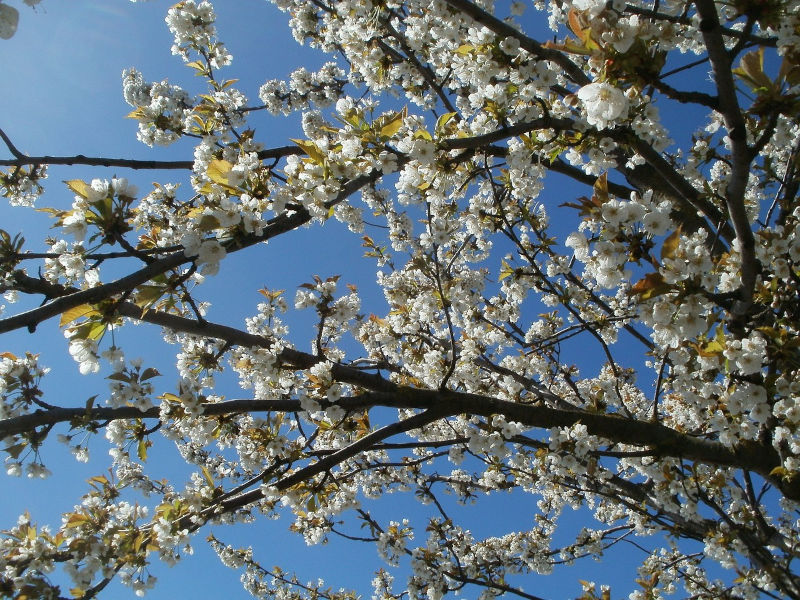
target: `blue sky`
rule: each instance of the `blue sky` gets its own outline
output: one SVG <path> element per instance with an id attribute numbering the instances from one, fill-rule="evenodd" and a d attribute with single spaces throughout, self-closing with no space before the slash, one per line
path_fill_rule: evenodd
<path id="1" fill-rule="evenodd" d="M 130 110 L 121 95 L 121 71 L 135 65 L 149 82 L 166 78 L 194 92 L 204 91 L 202 83 L 169 50 L 173 39 L 162 19 L 171 2 L 155 0 L 135 4 L 122 0 L 44 0 L 36 12 L 20 6 L 21 17 L 17 36 L 0 44 L 4 90 L 0 98 L 0 125 L 23 153 L 103 156 L 150 159 L 192 158 L 192 144 L 180 143 L 170 147 L 150 149 L 135 140 L 136 122 L 123 118 Z M 256 288 L 286 289 L 290 301 L 297 286 L 317 274 L 323 277 L 343 273 L 343 283 L 354 282 L 369 300 L 381 302 L 369 263 L 358 264 L 362 251 L 359 236 L 345 235 L 341 226 L 331 220 L 323 230 L 316 226 L 273 241 L 253 253 L 240 253 L 223 263 L 225 288 L 210 288 L 214 304 L 210 318 L 238 326 L 260 300 Z M 240 79 L 237 85 L 255 104 L 258 87 L 267 79 L 287 76 L 296 65 L 319 66 L 327 57 L 300 47 L 292 39 L 285 16 L 264 0 L 217 0 L 218 34 L 235 58 L 226 75 Z M 213 529 L 221 540 L 237 545 L 254 545 L 265 567 L 296 568 L 301 579 L 325 578 L 329 586 L 353 586 L 369 598 L 371 573 L 383 564 L 369 545 L 335 543 L 328 547 L 306 547 L 300 538 L 286 533 L 290 519 L 275 522 L 260 520 L 248 527 Z M 42 456 L 55 475 L 47 482 L 3 479 L 5 493 L 0 498 L 4 527 L 26 508 L 39 523 L 58 523 L 60 511 L 69 510 L 86 489 L 84 480 L 106 468 L 104 439 L 92 442 L 93 460 L 86 466 L 59 455 L 66 447 L 50 444 Z M 104 381 L 79 375 L 66 350 L 67 346 L 55 320 L 42 324 L 35 338 L 22 331 L 3 336 L 0 352 L 42 351 L 43 363 L 54 369 L 46 388 L 54 403 L 80 406 L 88 396 L 105 391 Z M 238 573 L 221 566 L 202 543 L 203 531 L 194 544 L 197 554 L 169 571 L 157 564 L 153 570 L 161 581 L 147 598 L 206 597 L 249 598 L 238 584 Z M 73 198 L 60 179 L 127 176 L 145 193 L 153 180 L 162 183 L 180 180 L 179 172 L 139 173 L 111 169 L 51 168 L 48 192 L 37 205 L 67 208 Z M 527 497 L 508 503 L 500 499 L 479 503 L 480 518 L 472 521 L 476 535 L 501 534 L 532 522 L 535 498 Z M 531 593 L 555 598 L 580 594 L 576 579 L 598 577 L 609 582 L 609 570 L 627 570 L 624 589 L 630 588 L 631 568 L 620 565 L 581 563 L 561 577 L 526 582 Z M 141 355 L 167 375 L 174 362 L 174 348 L 154 350 L 160 337 L 154 329 L 126 328 L 117 341 L 132 356 Z M 30 249 L 39 249 L 49 221 L 44 214 L 1 206 L 2 228 L 25 233 Z M 301 135 L 296 119 L 259 119 L 254 121 L 259 139 L 269 146 L 280 146 Z M 378 514 L 397 519 L 422 514 L 412 500 L 399 498 L 383 504 Z M 183 472 L 178 461 L 162 463 L 159 456 L 177 456 L 162 442 L 151 451 L 150 467 L 166 476 Z M 299 348 L 306 351 L 310 324 L 298 320 L 295 338 Z M 133 597 L 129 590 L 115 588 L 114 597 Z M 562 188 L 562 202 L 575 197 L 570 188 Z M 225 392 L 236 398 L 235 388 Z"/>

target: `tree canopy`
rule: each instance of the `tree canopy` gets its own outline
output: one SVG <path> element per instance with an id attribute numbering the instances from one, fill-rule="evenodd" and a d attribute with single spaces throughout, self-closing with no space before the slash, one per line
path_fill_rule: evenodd
<path id="1" fill-rule="evenodd" d="M 374 545 L 386 568 L 363 575 L 377 598 L 510 597 L 536 599 L 536 581 L 580 560 L 612 561 L 624 545 L 639 556 L 638 575 L 624 590 L 605 581 L 582 581 L 582 598 L 800 598 L 800 236 L 800 123 L 800 4 L 795 0 L 534 0 L 275 0 L 297 40 L 331 55 L 316 71 L 301 66 L 286 80 L 266 80 L 255 99 L 239 91 L 232 62 L 210 2 L 185 0 L 169 8 L 165 20 L 175 39 L 171 50 L 208 88 L 194 95 L 173 81 L 149 81 L 134 67 L 122 73 L 122 93 L 147 147 L 190 140 L 195 153 L 169 160 L 25 154 L 1 129 L 0 192 L 16 210 L 43 210 L 55 228 L 48 235 L 3 225 L 0 235 L 1 332 L 29 331 L 30 352 L 0 354 L 0 434 L 7 475 L 48 476 L 40 449 L 64 441 L 78 460 L 110 451 L 109 471 L 99 472 L 59 524 L 42 524 L 30 513 L 4 524 L 0 539 L 0 596 L 15 598 L 94 598 L 116 577 L 141 594 L 154 585 L 148 564 L 177 561 L 188 544 L 203 544 L 207 525 L 281 518 L 311 545 L 336 536 Z M 225 289 L 227 266 L 235 254 L 256 265 L 270 248 L 263 243 L 313 228 L 325 253 L 328 233 L 341 224 L 363 244 L 363 264 L 342 263 L 336 273 L 298 273 L 297 289 L 277 289 L 261 271 L 248 291 L 262 294 L 242 323 L 208 305 L 208 291 Z M 344 599 L 355 593 L 295 578 L 291 566 L 264 567 L 257 548 L 235 548 L 212 536 L 207 539 L 224 565 L 242 570 L 243 587 L 257 597 Z M 56 322 L 85 385 L 69 405 L 43 392 L 49 364 L 38 336 Z M 479 538 L 469 528 L 489 498 L 528 505 L 514 532 Z M 129 356 L 114 333 L 137 328 L 158 331 L 178 361 L 155 364 Z M 59 208 L 41 204 L 48 169 L 69 165 L 96 168 L 96 177 L 68 179 L 47 189 L 65 200 Z M 406 493 L 426 507 L 426 518 L 383 520 L 372 508 Z M 266 112 L 298 121 L 297 137 L 280 140 L 249 123 Z M 159 452 L 190 465 L 186 481 L 164 481 L 151 475 Z M 184 179 L 139 190 L 124 173 L 168 169 Z M 0 3 L 0 16 L 3 38 L 13 34 L 19 14 Z M 313 335 L 296 334 L 289 324 L 295 312 L 313 317 Z M 564 523 L 578 510 L 584 522 L 565 542 Z M 366 298 L 360 290 L 377 282 L 384 299 Z M 241 303 L 254 296 L 229 290 Z M 20 26 L 36 28 L 35 14 Z"/>

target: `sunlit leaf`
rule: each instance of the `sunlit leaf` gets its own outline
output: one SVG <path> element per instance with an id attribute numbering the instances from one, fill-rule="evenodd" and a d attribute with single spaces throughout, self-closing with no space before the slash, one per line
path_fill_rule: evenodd
<path id="1" fill-rule="evenodd" d="M 27 442 L 20 442 L 22 443 L 15 444 L 4 448 L 3 451 L 9 454 L 12 458 L 16 460 L 19 456 L 22 451 L 28 446 Z"/>
<path id="2" fill-rule="evenodd" d="M 381 137 L 390 138 L 396 134 L 399 131 L 403 124 L 403 112 L 396 112 L 390 116 L 386 122 L 382 125 L 379 134 Z"/>
<path id="3" fill-rule="evenodd" d="M 164 286 L 154 285 L 143 285 L 138 288 L 137 289 L 134 303 L 141 308 L 147 308 L 153 305 L 165 292 Z"/>
<path id="4" fill-rule="evenodd" d="M 595 195 L 602 205 L 610 200 L 609 196 L 607 178 L 607 173 L 604 173 L 599 176 L 595 182 L 593 187 Z"/>
<path id="5" fill-rule="evenodd" d="M 662 261 L 666 259 L 673 259 L 679 246 L 680 240 L 681 228 L 679 227 L 665 239 L 662 245 L 660 255 Z"/>
<path id="6" fill-rule="evenodd" d="M 134 119 L 139 121 L 146 122 L 150 120 L 150 116 L 146 113 L 142 107 L 138 107 L 126 115 L 126 118 Z"/>
<path id="7" fill-rule="evenodd" d="M 413 139 L 422 139 L 430 141 L 434 141 L 431 135 L 427 130 L 423 129 L 418 129 L 413 135 Z"/>
<path id="8" fill-rule="evenodd" d="M 137 454 L 138 458 L 144 462 L 146 462 L 147 458 L 147 454 L 148 448 L 153 444 L 148 440 L 143 439 L 138 441 L 137 448 Z"/>
<path id="9" fill-rule="evenodd" d="M 61 314 L 59 326 L 62 327 L 80 318 L 84 317 L 89 318 L 87 317 L 95 316 L 100 314 L 91 304 L 82 304 L 81 305 L 71 308 Z"/>
<path id="10" fill-rule="evenodd" d="M 298 145 L 315 163 L 321 165 L 325 159 L 325 155 L 320 150 L 314 142 L 309 140 L 291 139 L 291 141 Z"/>
<path id="11" fill-rule="evenodd" d="M 207 175 L 212 182 L 219 184 L 228 185 L 228 175 L 234 165 L 226 160 L 218 159 L 213 159 L 209 164 L 207 171 Z"/>
<path id="12" fill-rule="evenodd" d="M 78 527 L 88 522 L 90 522 L 90 518 L 86 515 L 82 513 L 71 513 L 63 527 L 68 528 L 73 528 Z"/>
<path id="13" fill-rule="evenodd" d="M 733 73 L 737 75 L 755 90 L 773 90 L 775 85 L 771 78 L 764 72 L 764 48 L 762 47 L 756 51 L 750 52 L 742 56 L 740 63 L 738 68 L 732 70 Z"/>
<path id="14" fill-rule="evenodd" d="M 78 179 L 74 179 L 70 180 L 65 180 L 64 182 L 70 190 L 76 194 L 84 199 L 87 199 L 89 195 L 88 190 L 90 186 L 85 181 Z"/>
<path id="15" fill-rule="evenodd" d="M 664 282 L 663 276 L 659 273 L 650 273 L 631 287 L 631 294 L 639 295 L 642 300 L 646 300 L 671 291 L 672 287 Z"/>
<path id="16" fill-rule="evenodd" d="M 211 488 L 215 487 L 215 483 L 213 478 L 210 472 L 207 467 L 203 466 L 201 466 L 201 470 L 203 474 L 204 478 Z"/>
<path id="17" fill-rule="evenodd" d="M 449 112 L 442 115 L 438 118 L 436 123 L 435 130 L 438 133 L 442 131 L 447 124 L 449 122 L 458 114 L 455 112 Z"/>

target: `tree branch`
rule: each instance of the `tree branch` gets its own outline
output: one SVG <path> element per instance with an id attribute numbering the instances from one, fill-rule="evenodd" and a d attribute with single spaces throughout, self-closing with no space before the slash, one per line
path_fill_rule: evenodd
<path id="1" fill-rule="evenodd" d="M 124 168 L 136 170 L 191 170 L 194 166 L 194 161 L 177 160 L 173 161 L 145 160 L 85 156 L 81 154 L 70 156 L 29 156 L 19 152 L 0 129 L 0 135 L 4 140 L 15 157 L 14 159 L 0 159 L 0 166 L 47 165 L 77 165 Z M 281 158 L 291 155 L 301 155 L 305 152 L 296 145 L 266 149 L 257 153 L 260 160 Z"/>
<path id="2" fill-rule="evenodd" d="M 443 0 L 456 10 L 465 14 L 503 38 L 510 37 L 517 39 L 520 43 L 520 47 L 541 59 L 551 61 L 560 66 L 571 80 L 578 85 L 583 86 L 591 82 L 590 78 L 582 71 L 580 67 L 569 59 L 564 53 L 548 48 L 497 18 L 468 0 Z"/>
<path id="3" fill-rule="evenodd" d="M 731 58 L 725 47 L 718 14 L 713 0 L 694 0 L 700 20 L 700 28 L 712 67 L 720 104 L 719 110 L 722 115 L 732 145 L 731 172 L 726 191 L 725 201 L 738 242 L 741 255 L 742 283 L 741 288 L 741 304 L 734 307 L 735 316 L 743 316 L 749 309 L 752 303 L 757 271 L 760 267 L 755 255 L 755 241 L 744 202 L 745 195 L 753 154 L 747 144 L 747 127 L 738 103 L 736 89 L 731 68 Z"/>

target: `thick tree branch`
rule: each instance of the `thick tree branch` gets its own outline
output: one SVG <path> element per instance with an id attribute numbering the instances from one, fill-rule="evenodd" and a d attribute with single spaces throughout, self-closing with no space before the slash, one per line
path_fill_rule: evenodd
<path id="1" fill-rule="evenodd" d="M 733 309 L 742 317 L 749 309 L 752 303 L 756 277 L 759 266 L 755 254 L 755 240 L 745 206 L 745 195 L 753 154 L 747 144 L 747 127 L 738 102 L 736 88 L 731 69 L 731 58 L 725 46 L 721 31 L 721 27 L 714 0 L 694 0 L 700 19 L 700 29 L 710 60 L 718 93 L 720 108 L 731 143 L 731 170 L 726 191 L 725 201 L 738 242 L 741 255 L 742 282 L 741 291 L 741 304 Z"/>
<path id="2" fill-rule="evenodd" d="M 142 160 L 121 158 L 93 157 L 80 154 L 72 156 L 30 156 L 13 151 L 15 159 L 0 159 L 0 166 L 47 165 L 77 165 L 124 168 L 136 170 L 193 170 L 194 161 L 176 160 L 172 161 L 152 160 Z M 301 155 L 305 152 L 297 146 L 284 146 L 259 151 L 258 155 L 261 160 L 282 158 L 291 155 Z M 14 147 L 10 144 L 9 149 Z M 7 139 L 4 134 L 2 138 Z M 5 143 L 9 144 L 10 140 Z"/>
<path id="3" fill-rule="evenodd" d="M 344 461 L 355 456 L 361 452 L 366 451 L 387 438 L 416 429 L 421 428 L 435 421 L 445 415 L 443 411 L 437 408 L 432 408 L 401 421 L 397 421 L 370 433 L 340 450 L 324 457 L 312 464 L 302 468 L 278 480 L 273 486 L 278 491 L 284 491 L 319 474 L 329 470 Z M 221 507 L 224 512 L 229 512 L 248 505 L 258 501 L 263 497 L 261 490 L 252 490 L 225 501 Z M 217 509 L 213 506 L 208 516 L 215 514 Z"/>
<path id="4" fill-rule="evenodd" d="M 463 149 L 479 149 L 490 145 L 496 142 L 536 130 L 553 129 L 560 131 L 567 131 L 574 128 L 574 123 L 571 119 L 561 118 L 543 117 L 536 119 L 507 126 L 487 133 L 469 137 L 444 139 L 438 144 L 443 148 L 448 150 Z"/>
<path id="5" fill-rule="evenodd" d="M 800 481 L 783 481 L 771 471 L 782 464 L 780 457 L 771 446 L 752 443 L 731 449 L 720 443 L 684 434 L 658 423 L 630 419 L 615 415 L 515 403 L 487 396 L 443 390 L 427 390 L 398 385 L 376 374 L 371 374 L 346 365 L 336 364 L 330 370 L 335 381 L 352 384 L 370 391 L 359 407 L 382 406 L 438 411 L 440 417 L 462 414 L 470 414 L 490 417 L 495 414 L 501 414 L 508 420 L 539 428 L 568 427 L 580 423 L 586 426 L 589 433 L 617 443 L 655 449 L 658 456 L 679 458 L 709 464 L 752 470 L 773 483 L 789 498 L 800 501 Z M 176 331 L 220 339 L 239 346 L 271 348 L 272 343 L 269 339 L 227 326 L 209 322 L 201 323 L 191 319 L 151 310 L 143 314 L 139 307 L 131 303 L 121 303 L 117 310 L 119 314 L 166 327 Z M 284 349 L 278 357 L 282 364 L 298 369 L 306 369 L 321 361 L 321 357 L 291 349 Z"/>
<path id="6" fill-rule="evenodd" d="M 75 290 L 35 309 L 0 320 L 0 334 L 24 327 L 32 329 L 42 322 L 76 306 L 87 303 L 92 304 L 111 298 L 118 294 L 127 292 L 161 274 L 193 260 L 185 256 L 183 252 L 177 252 L 164 258 L 156 260 L 135 272 L 112 282 L 83 290 Z M 308 223 L 312 217 L 304 208 L 275 217 L 259 235 L 253 234 L 226 244 L 226 251 L 234 252 L 272 238 Z M 364 186 L 380 177 L 381 172 L 374 169 L 371 173 L 359 176 L 346 183 L 335 198 L 329 201 L 326 206 L 333 206 Z M 17 279 L 33 285 L 32 281 L 22 279 L 23 275 L 17 272 Z"/>
<path id="7" fill-rule="evenodd" d="M 714 110 L 718 110 L 719 104 L 718 98 L 707 93 L 694 91 L 677 90 L 660 79 L 654 79 L 647 82 L 667 97 L 682 103 L 693 103 L 705 106 Z"/>

